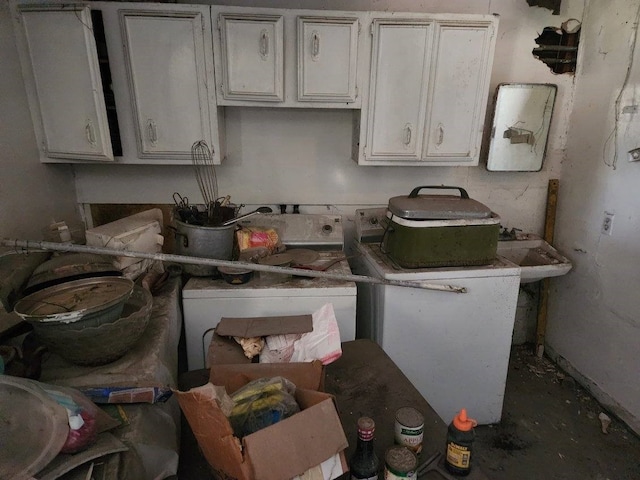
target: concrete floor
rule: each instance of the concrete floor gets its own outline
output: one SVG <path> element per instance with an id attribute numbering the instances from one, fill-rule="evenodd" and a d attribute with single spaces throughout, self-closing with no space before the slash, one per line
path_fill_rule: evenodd
<path id="1" fill-rule="evenodd" d="M 546 358 L 539 359 L 533 353 L 533 346 L 513 346 L 508 375 L 502 422 L 497 425 L 478 427 L 473 454 L 476 462 L 491 480 L 563 480 L 640 480 L 640 439 L 623 424 L 609 414 L 612 420 L 607 434 L 602 433 L 599 415 L 605 411 L 593 398 L 570 377 L 564 374 Z"/>
<path id="2" fill-rule="evenodd" d="M 602 432 L 598 415 L 604 411 L 597 402 L 570 377 L 566 376 L 547 358 L 539 359 L 534 355 L 532 345 L 513 346 L 510 362 L 502 421 L 497 425 L 477 427 L 472 456 L 474 466 L 479 466 L 490 480 L 640 480 L 640 439 L 613 417 L 607 434 Z M 202 480 L 212 478 L 208 466 L 181 462 L 178 476 L 179 480 Z M 183 448 L 197 448 L 194 442 L 183 442 Z M 191 455 L 180 455 L 185 459 Z"/>

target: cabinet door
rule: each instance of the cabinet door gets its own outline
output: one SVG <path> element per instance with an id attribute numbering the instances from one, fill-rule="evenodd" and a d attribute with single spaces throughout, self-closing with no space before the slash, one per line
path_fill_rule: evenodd
<path id="1" fill-rule="evenodd" d="M 207 85 L 203 33 L 203 14 L 195 12 L 148 12 L 122 11 L 121 16 L 122 31 L 127 63 L 127 71 L 135 121 L 139 158 L 190 158 L 191 145 L 198 140 L 203 140 L 214 149 L 214 161 L 221 163 L 212 138 Z"/>
<path id="2" fill-rule="evenodd" d="M 356 88 L 358 29 L 358 19 L 332 19 L 305 17 L 298 17 L 298 101 L 355 102 L 357 93 Z"/>
<path id="3" fill-rule="evenodd" d="M 222 13 L 219 17 L 219 25 L 221 38 L 223 79 L 222 80 L 223 98 L 231 100 L 252 100 L 280 102 L 284 100 L 283 77 L 283 17 L 278 15 L 239 15 Z"/>
<path id="4" fill-rule="evenodd" d="M 373 26 L 374 39 L 367 128 L 367 139 L 365 149 L 365 158 L 371 160 L 386 160 L 407 161 L 420 160 L 425 123 L 425 108 L 430 65 L 429 56 L 431 48 L 433 25 L 427 22 L 389 22 L 375 20 Z"/>
<path id="5" fill-rule="evenodd" d="M 19 13 L 25 37 L 36 100 L 41 126 L 43 146 L 47 157 L 65 159 L 90 160 L 113 160 L 113 155 L 101 79 L 90 11 L 89 7 L 65 6 L 63 10 L 44 7 L 40 8 L 26 7 Z"/>
<path id="6" fill-rule="evenodd" d="M 492 30 L 488 25 L 475 26 L 442 24 L 437 27 L 436 37 L 437 41 L 434 62 L 434 75 L 425 150 L 425 160 L 437 160 L 466 161 L 477 164 L 478 160 L 488 89 L 491 59 L 490 58 Z"/>

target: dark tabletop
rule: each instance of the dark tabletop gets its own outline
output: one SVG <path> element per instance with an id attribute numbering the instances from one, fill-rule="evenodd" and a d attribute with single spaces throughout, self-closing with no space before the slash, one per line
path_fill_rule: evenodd
<path id="1" fill-rule="evenodd" d="M 424 415 L 424 434 L 423 451 L 418 455 L 419 465 L 434 453 L 445 451 L 447 426 L 395 364 L 377 344 L 368 340 L 357 340 L 342 343 L 343 353 L 341 358 L 326 367 L 325 390 L 335 396 L 339 414 L 349 445 L 345 455 L 349 458 L 354 451 L 357 437 L 356 424 L 359 416 L 369 416 L 376 421 L 375 448 L 382 465 L 386 448 L 393 446 L 395 414 L 396 410 L 405 406 L 414 407 Z M 178 475 L 180 479 L 205 480 L 214 478 L 199 450 L 187 423 L 183 420 L 183 429 L 181 455 Z M 210 371 L 204 369 L 184 373 L 180 378 L 180 389 L 184 390 L 207 383 Z M 465 478 L 472 480 L 483 480 L 488 478 L 477 468 L 472 468 L 470 475 Z M 420 478 L 441 480 L 445 477 L 437 472 L 432 471 Z"/>

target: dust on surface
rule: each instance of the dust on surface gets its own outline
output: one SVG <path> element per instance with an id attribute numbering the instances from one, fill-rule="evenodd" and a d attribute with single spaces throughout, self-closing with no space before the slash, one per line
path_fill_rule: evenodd
<path id="1" fill-rule="evenodd" d="M 473 451 L 473 463 L 481 467 L 486 475 L 493 480 L 537 480 L 541 479 L 594 480 L 640 480 L 640 439 L 610 414 L 612 421 L 607 434 L 603 434 L 599 414 L 605 411 L 591 395 L 546 358 L 539 359 L 534 353 L 533 345 L 513 346 L 510 361 L 502 421 L 495 425 L 477 427 Z"/>

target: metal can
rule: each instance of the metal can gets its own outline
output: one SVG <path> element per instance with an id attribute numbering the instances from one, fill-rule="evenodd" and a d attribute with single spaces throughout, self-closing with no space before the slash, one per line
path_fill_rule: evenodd
<path id="1" fill-rule="evenodd" d="M 416 472 L 418 460 L 416 454 L 411 450 L 403 446 L 394 446 L 387 449 L 385 456 L 384 480 L 396 480 L 417 479 L 417 474 Z"/>
<path id="2" fill-rule="evenodd" d="M 424 429 L 424 417 L 419 411 L 411 407 L 404 407 L 397 410 L 395 418 L 395 432 L 394 436 L 396 444 L 407 447 L 416 453 L 420 453 L 422 448 Z"/>

